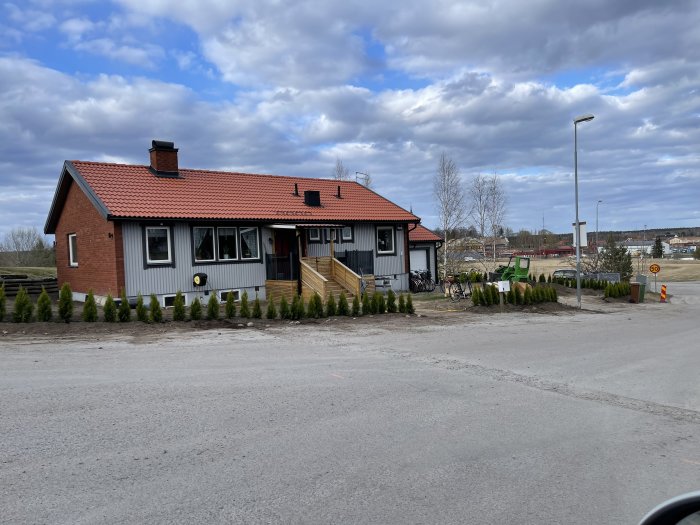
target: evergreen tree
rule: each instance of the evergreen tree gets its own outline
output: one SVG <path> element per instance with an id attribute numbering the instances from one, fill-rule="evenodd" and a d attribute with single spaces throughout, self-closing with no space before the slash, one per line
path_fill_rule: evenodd
<path id="1" fill-rule="evenodd" d="M 18 323 L 27 323 L 31 321 L 34 307 L 28 294 L 25 288 L 20 285 L 18 292 L 15 298 L 13 316 L 13 322 Z"/>
<path id="2" fill-rule="evenodd" d="M 515 291 L 514 296 L 515 294 L 515 304 L 519 305 L 523 305 L 523 297 L 522 292 L 520 286 L 516 286 L 514 289 Z"/>
<path id="3" fill-rule="evenodd" d="M 59 315 L 60 319 L 67 323 L 71 321 L 73 313 L 73 305 L 72 292 L 69 283 L 65 282 L 60 290 L 58 303 Z"/>
<path id="4" fill-rule="evenodd" d="M 4 284 L 3 282 L 1 285 L 0 283 L 0 322 L 2 322 L 5 316 L 6 310 L 6 296 Z"/>
<path id="5" fill-rule="evenodd" d="M 259 299 L 256 294 L 256 297 L 253 303 L 252 316 L 253 318 L 258 319 L 262 318 L 262 315 L 261 304 Z"/>
<path id="6" fill-rule="evenodd" d="M 336 303 L 334 297 L 332 293 L 329 293 L 328 298 L 326 302 L 326 316 L 329 317 L 335 316 L 337 314 L 337 310 Z"/>
<path id="7" fill-rule="evenodd" d="M 37 301 L 37 320 L 41 322 L 47 322 L 51 321 L 53 316 L 51 300 L 49 296 L 44 287 L 42 287 L 42 291 Z"/>
<path id="8" fill-rule="evenodd" d="M 374 313 L 372 310 L 372 303 L 369 296 L 367 292 L 365 292 L 362 297 L 362 315 L 369 315 Z"/>
<path id="9" fill-rule="evenodd" d="M 399 313 L 405 314 L 406 312 L 406 304 L 405 299 L 403 294 L 399 294 L 398 305 L 398 309 Z"/>
<path id="10" fill-rule="evenodd" d="M 600 267 L 603 272 L 619 273 L 622 281 L 629 281 L 633 273 L 633 269 L 631 255 L 625 247 L 616 245 L 612 237 L 609 237 L 605 247 L 601 253 L 601 258 Z"/>
<path id="11" fill-rule="evenodd" d="M 290 312 L 289 305 L 285 296 L 283 295 L 280 301 L 280 318 L 283 319 L 290 319 L 291 317 Z"/>
<path id="12" fill-rule="evenodd" d="M 155 323 L 159 323 L 163 321 L 163 316 L 161 306 L 159 301 L 155 294 L 150 294 L 150 303 L 149 307 L 150 313 L 150 321 Z"/>
<path id="13" fill-rule="evenodd" d="M 207 311 L 206 318 L 209 320 L 218 320 L 220 313 L 220 305 L 216 293 L 211 293 L 207 305 Z"/>
<path id="14" fill-rule="evenodd" d="M 241 297 L 240 312 L 240 316 L 247 319 L 250 318 L 251 313 L 250 312 L 249 301 L 247 291 L 244 291 Z"/>
<path id="15" fill-rule="evenodd" d="M 294 320 L 298 319 L 297 315 L 298 315 L 299 306 L 298 306 L 300 301 L 302 301 L 298 294 L 295 293 L 292 299 L 291 304 L 289 318 L 293 320 Z"/>
<path id="16" fill-rule="evenodd" d="M 337 311 L 337 315 L 342 316 L 348 316 L 350 312 L 349 311 L 349 306 L 345 292 L 341 292 L 338 302 Z"/>
<path id="17" fill-rule="evenodd" d="M 173 321 L 185 321 L 186 317 L 185 299 L 181 291 L 178 290 L 175 297 L 173 304 Z"/>
<path id="18" fill-rule="evenodd" d="M 387 312 L 390 313 L 397 313 L 396 297 L 395 293 L 390 289 L 387 294 Z"/>
<path id="19" fill-rule="evenodd" d="M 144 323 L 148 322 L 148 311 L 144 304 L 143 296 L 139 293 L 137 296 L 136 313 L 137 320 Z"/>
<path id="20" fill-rule="evenodd" d="M 126 293 L 123 287 L 120 298 L 120 304 L 118 310 L 118 318 L 119 322 L 131 322 L 131 310 Z"/>
<path id="21" fill-rule="evenodd" d="M 267 306 L 266 317 L 268 319 L 276 319 L 277 315 L 277 312 L 274 301 L 274 298 L 270 295 Z"/>
<path id="22" fill-rule="evenodd" d="M 298 320 L 299 320 L 303 319 L 306 315 L 306 311 L 304 302 L 303 297 L 299 297 L 294 310 L 294 318 Z"/>
<path id="23" fill-rule="evenodd" d="M 234 298 L 234 294 L 231 290 L 227 294 L 225 309 L 225 314 L 227 319 L 232 319 L 236 314 L 236 307 Z"/>
<path id="24" fill-rule="evenodd" d="M 85 322 L 96 322 L 98 319 L 98 312 L 96 303 L 92 289 L 91 288 L 88 292 L 85 302 L 83 306 L 82 315 L 82 320 Z"/>
<path id="25" fill-rule="evenodd" d="M 525 305 L 531 305 L 532 303 L 532 295 L 531 288 L 527 287 L 526 287 L 524 292 L 523 299 Z"/>
<path id="26" fill-rule="evenodd" d="M 409 314 L 413 314 L 415 313 L 415 309 L 412 300 L 412 295 L 409 293 L 406 298 L 406 312 Z"/>
<path id="27" fill-rule="evenodd" d="M 352 311 L 351 313 L 353 317 L 357 317 L 361 315 L 360 303 L 360 299 L 356 294 L 353 299 L 352 306 Z"/>
<path id="28" fill-rule="evenodd" d="M 657 236 L 652 250 L 652 257 L 657 259 L 663 257 L 663 247 L 662 243 L 661 238 Z"/>
<path id="29" fill-rule="evenodd" d="M 199 297 L 195 297 L 190 306 L 190 319 L 193 321 L 197 321 L 201 319 L 202 313 L 202 306 Z"/>
<path id="30" fill-rule="evenodd" d="M 473 289 L 472 296 L 472 304 L 477 307 L 480 303 L 481 288 L 477 286 L 476 285 Z"/>
<path id="31" fill-rule="evenodd" d="M 112 296 L 108 293 L 103 307 L 103 311 L 104 321 L 112 323 L 116 321 L 117 315 L 117 310 L 116 305 Z"/>

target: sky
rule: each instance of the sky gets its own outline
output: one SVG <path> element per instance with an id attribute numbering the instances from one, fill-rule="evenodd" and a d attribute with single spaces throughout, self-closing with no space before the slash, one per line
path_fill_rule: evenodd
<path id="1" fill-rule="evenodd" d="M 350 172 L 370 173 L 375 191 L 418 215 L 429 229 L 438 227 L 433 182 L 440 155 L 444 152 L 458 165 L 464 188 L 475 175 L 498 175 L 508 196 L 505 225 L 515 231 L 547 229 L 559 233 L 570 232 L 574 216 L 574 117 L 591 112 L 596 119 L 578 125 L 579 215 L 592 231 L 599 199 L 599 229 L 608 230 L 700 226 L 700 3 L 695 0 L 532 0 L 446 1 L 442 0 L 281 2 L 264 0 L 16 0 L 0 4 L 0 236 L 16 226 L 43 228 L 64 159 L 147 164 L 151 139 L 175 141 L 181 167 L 331 178 L 338 158 Z"/>

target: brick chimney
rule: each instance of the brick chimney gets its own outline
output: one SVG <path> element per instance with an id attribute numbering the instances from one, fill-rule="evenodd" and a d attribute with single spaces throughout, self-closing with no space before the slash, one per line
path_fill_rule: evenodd
<path id="1" fill-rule="evenodd" d="M 178 177 L 178 149 L 174 148 L 174 142 L 152 140 L 152 146 L 149 150 L 150 154 L 150 168 L 153 173 L 158 176 L 169 177 Z"/>

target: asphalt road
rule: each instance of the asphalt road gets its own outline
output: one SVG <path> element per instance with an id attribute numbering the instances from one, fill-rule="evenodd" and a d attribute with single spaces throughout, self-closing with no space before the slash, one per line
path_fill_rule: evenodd
<path id="1" fill-rule="evenodd" d="M 636 524 L 644 513 L 665 498 L 700 488 L 699 282 L 669 286 L 672 304 L 617 305 L 605 313 L 474 316 L 447 323 L 402 319 L 380 325 L 325 322 L 312 325 L 130 337 L 111 335 L 80 339 L 0 338 L 0 523 L 337 523 Z"/>

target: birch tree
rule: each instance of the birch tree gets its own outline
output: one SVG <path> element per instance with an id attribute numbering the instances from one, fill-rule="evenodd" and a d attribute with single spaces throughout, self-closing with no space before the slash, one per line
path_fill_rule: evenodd
<path id="1" fill-rule="evenodd" d="M 480 174 L 472 179 L 468 187 L 468 197 L 470 202 L 469 211 L 469 216 L 480 238 L 483 256 L 485 253 L 485 239 L 488 221 L 489 201 L 488 193 L 489 191 L 489 181 L 487 177 Z"/>
<path id="2" fill-rule="evenodd" d="M 496 238 L 502 234 L 504 215 L 505 217 L 506 199 L 504 190 L 498 175 L 494 173 L 493 177 L 487 179 L 487 186 L 486 199 L 487 203 L 486 210 L 486 216 L 488 225 L 492 239 L 493 255 L 494 263 L 496 259 Z"/>
<path id="3" fill-rule="evenodd" d="M 448 237 L 450 231 L 462 226 L 466 218 L 465 201 L 462 183 L 457 165 L 443 152 L 440 157 L 434 180 L 434 195 L 438 205 L 438 216 L 441 228 L 444 234 L 443 255 L 443 270 L 447 273 L 447 266 L 449 247 Z"/>
<path id="4" fill-rule="evenodd" d="M 349 171 L 344 165 L 340 158 L 336 158 L 336 163 L 335 167 L 333 171 L 333 179 L 340 181 L 345 181 L 350 179 Z"/>

